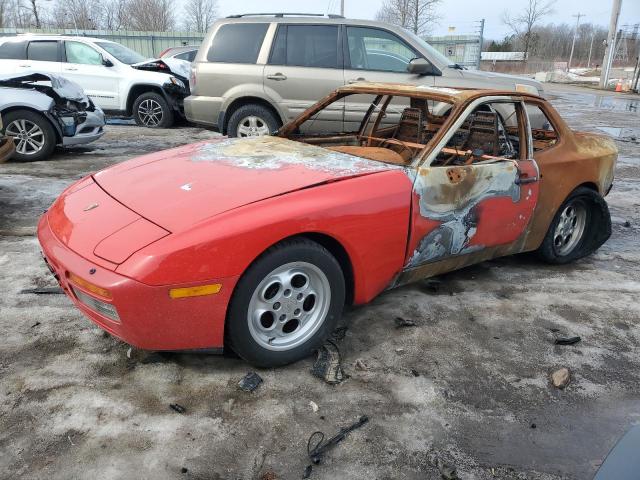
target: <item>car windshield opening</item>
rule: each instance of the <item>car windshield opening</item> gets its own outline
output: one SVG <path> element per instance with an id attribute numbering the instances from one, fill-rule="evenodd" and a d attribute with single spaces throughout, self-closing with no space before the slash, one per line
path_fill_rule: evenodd
<path id="1" fill-rule="evenodd" d="M 126 64 L 130 65 L 144 61 L 146 58 L 134 51 L 120 44 L 112 42 L 97 42 L 96 44 L 115 57 L 119 61 Z"/>
<path id="2" fill-rule="evenodd" d="M 420 155 L 445 122 L 453 104 L 423 95 L 415 96 L 398 94 L 352 93 L 340 97 L 308 113 L 308 117 L 298 125 L 288 135 L 286 128 L 283 135 L 295 140 L 324 147 L 328 149 L 372 160 L 404 166 L 411 165 Z"/>

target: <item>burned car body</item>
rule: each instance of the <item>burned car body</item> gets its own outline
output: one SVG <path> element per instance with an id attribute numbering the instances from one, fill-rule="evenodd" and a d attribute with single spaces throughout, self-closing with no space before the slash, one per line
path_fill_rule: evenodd
<path id="1" fill-rule="evenodd" d="M 36 73 L 18 76 L 0 77 L 0 113 L 4 118 L 4 130 L 7 135 L 13 137 L 16 145 L 16 157 L 22 160 L 39 160 L 47 157 L 56 145 L 67 146 L 90 143 L 101 137 L 104 133 L 105 118 L 102 110 L 94 105 L 77 84 L 57 75 Z"/>
<path id="2" fill-rule="evenodd" d="M 562 265 L 595 251 L 610 235 L 611 221 L 604 197 L 611 187 L 617 152 L 614 142 L 605 136 L 572 132 L 548 103 L 538 96 L 513 92 L 362 83 L 340 88 L 281 129 L 277 137 L 219 138 L 137 158 L 89 176 L 67 189 L 39 222 L 38 235 L 47 263 L 72 301 L 96 324 L 129 343 L 145 349 L 163 350 L 232 348 L 242 357 L 255 365 L 280 365 L 305 357 L 332 332 L 346 303 L 364 304 L 386 289 L 500 256 L 534 250 L 545 261 Z M 343 131 L 328 135 L 316 124 L 332 114 L 331 105 L 348 97 L 360 103 L 360 122 L 345 123 Z"/>

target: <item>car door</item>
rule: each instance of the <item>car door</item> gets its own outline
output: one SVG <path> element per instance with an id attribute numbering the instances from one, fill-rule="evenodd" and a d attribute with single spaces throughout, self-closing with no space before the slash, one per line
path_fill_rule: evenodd
<path id="1" fill-rule="evenodd" d="M 18 72 L 18 66 L 26 63 L 26 55 L 27 41 L 22 41 L 11 39 L 0 44 L 0 72 L 7 74 L 13 74 Z"/>
<path id="2" fill-rule="evenodd" d="M 26 54 L 26 60 L 22 61 L 17 64 L 16 73 L 32 72 L 56 74 L 61 74 L 61 42 L 56 40 L 32 40 L 28 42 Z"/>
<path id="3" fill-rule="evenodd" d="M 425 159 L 425 165 L 416 169 L 415 174 L 410 240 L 403 277 L 407 281 L 448 271 L 491 258 L 521 251 L 537 201 L 539 190 L 538 169 L 532 153 L 530 135 L 526 114 L 521 101 L 509 102 L 499 99 L 494 103 L 474 103 L 454 123 L 447 134 Z"/>
<path id="4" fill-rule="evenodd" d="M 268 63 L 264 70 L 264 91 L 279 104 L 288 121 L 294 118 L 335 89 L 344 85 L 342 51 L 340 47 L 340 26 L 334 25 L 279 24 L 275 36 Z M 340 132 L 343 128 L 343 102 L 336 102 L 328 108 L 323 110 L 313 122 L 308 122 L 307 132 Z"/>
<path id="5" fill-rule="evenodd" d="M 421 58 L 423 56 L 402 39 L 393 33 L 380 28 L 346 25 L 343 46 L 345 61 L 345 75 L 346 83 L 353 83 L 361 81 L 399 83 L 405 83 L 419 85 L 433 85 L 433 77 L 411 74 L 407 70 L 410 61 L 415 58 Z M 357 129 L 359 121 L 369 105 L 369 100 L 362 96 L 351 96 L 345 106 L 345 129 L 349 131 Z M 410 107 L 408 97 L 395 97 L 382 120 L 383 125 L 396 125 L 404 108 Z"/>
<path id="6" fill-rule="evenodd" d="M 76 41 L 64 41 L 64 54 L 62 66 L 62 74 L 66 77 L 82 86 L 86 93 L 97 105 L 106 110 L 118 110 L 120 105 L 119 84 L 120 76 L 114 66 L 104 66 L 103 55 L 89 44 Z"/>

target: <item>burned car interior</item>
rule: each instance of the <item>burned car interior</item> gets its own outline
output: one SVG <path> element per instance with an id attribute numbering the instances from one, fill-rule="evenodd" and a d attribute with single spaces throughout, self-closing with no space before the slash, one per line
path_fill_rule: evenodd
<path id="1" fill-rule="evenodd" d="M 338 96 L 331 101 L 321 102 L 292 126 L 285 126 L 280 135 L 290 139 L 323 147 L 332 150 L 386 163 L 404 166 L 416 165 L 424 154 L 437 146 L 431 144 L 443 127 L 455 107 L 453 103 L 440 97 L 401 95 L 396 92 L 365 95 L 356 92 Z M 466 116 L 457 128 L 450 128 L 448 140 L 432 161 L 431 166 L 467 165 L 483 162 L 526 159 L 527 153 L 527 114 L 521 102 L 506 98 L 482 103 Z M 345 106 L 344 131 L 330 134 L 314 133 L 316 122 L 328 117 L 326 113 L 334 103 L 343 102 Z M 546 129 L 548 121 L 533 133 L 537 148 L 545 148 L 556 141 L 555 132 Z M 350 124 L 358 127 L 349 130 Z"/>

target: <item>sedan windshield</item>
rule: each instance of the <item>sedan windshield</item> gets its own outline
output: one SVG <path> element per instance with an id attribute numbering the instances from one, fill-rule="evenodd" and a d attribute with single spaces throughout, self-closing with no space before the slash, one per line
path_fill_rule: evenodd
<path id="1" fill-rule="evenodd" d="M 118 60 L 123 63 L 130 65 L 144 61 L 146 58 L 134 51 L 120 44 L 113 42 L 96 42 L 96 44 L 105 50 L 112 55 Z"/>

